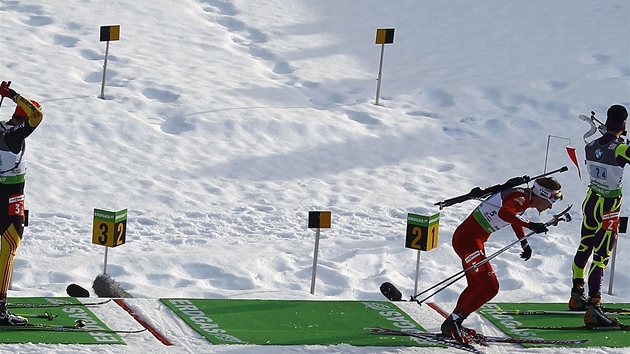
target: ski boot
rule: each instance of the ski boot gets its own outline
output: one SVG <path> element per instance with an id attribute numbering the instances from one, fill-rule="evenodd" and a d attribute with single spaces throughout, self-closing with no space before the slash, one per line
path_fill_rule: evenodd
<path id="1" fill-rule="evenodd" d="M 573 279 L 573 286 L 571 290 L 571 294 L 569 302 L 569 310 L 574 311 L 585 311 L 588 303 L 588 299 L 584 293 L 585 292 L 584 288 L 585 284 L 583 279 Z"/>
<path id="2" fill-rule="evenodd" d="M 617 318 L 612 318 L 608 316 L 604 313 L 600 303 L 601 299 L 600 297 L 591 297 L 588 302 L 588 304 L 586 307 L 586 312 L 584 318 L 584 322 L 587 327 L 613 327 L 621 325 Z"/>
<path id="3" fill-rule="evenodd" d="M 470 343 L 472 339 L 476 336 L 476 331 L 463 327 L 462 323 L 465 318 L 457 314 L 453 313 L 447 317 L 447 318 L 442 324 L 440 328 L 443 336 L 448 339 L 452 339 L 458 342 L 463 343 Z"/>
<path id="4" fill-rule="evenodd" d="M 16 315 L 8 311 L 6 305 L 6 301 L 0 300 L 0 326 L 24 326 L 28 324 L 28 319 L 24 317 Z"/>

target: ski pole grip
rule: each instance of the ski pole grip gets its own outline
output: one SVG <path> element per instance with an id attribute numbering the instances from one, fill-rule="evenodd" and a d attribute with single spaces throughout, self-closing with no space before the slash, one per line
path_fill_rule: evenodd
<path id="1" fill-rule="evenodd" d="M 0 107 L 3 101 L 4 97 L 4 96 L 0 98 Z M 7 87 L 9 87 L 11 85 L 11 81 L 8 81 L 7 83 Z"/>

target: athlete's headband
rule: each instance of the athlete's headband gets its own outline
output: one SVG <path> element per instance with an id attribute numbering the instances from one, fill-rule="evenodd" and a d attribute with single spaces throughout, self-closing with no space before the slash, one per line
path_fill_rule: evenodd
<path id="1" fill-rule="evenodd" d="M 562 192 L 559 190 L 552 190 L 544 187 L 539 184 L 535 181 L 534 180 L 533 189 L 533 193 L 538 196 L 548 201 L 552 204 L 556 202 L 558 200 L 562 200 L 563 198 Z"/>

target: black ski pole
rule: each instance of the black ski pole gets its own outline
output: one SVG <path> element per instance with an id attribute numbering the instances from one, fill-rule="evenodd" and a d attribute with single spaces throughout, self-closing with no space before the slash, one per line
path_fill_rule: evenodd
<path id="1" fill-rule="evenodd" d="M 500 254 L 504 252 L 515 244 L 529 237 L 535 233 L 532 231 L 524 236 L 524 237 L 513 242 L 492 254 L 480 262 L 473 265 L 465 269 L 460 271 L 428 288 L 422 292 L 421 292 L 411 298 L 419 303 L 423 302 L 429 298 L 440 292 L 460 279 L 466 275 L 469 271 L 474 270 L 478 268 L 484 264 L 488 262 Z M 424 294 L 437 287 L 453 279 L 455 279 L 433 293 L 424 299 L 419 301 L 415 299 L 420 296 Z"/>
<path id="2" fill-rule="evenodd" d="M 536 233 L 532 231 L 524 236 L 524 237 L 513 242 L 509 244 L 503 248 L 497 251 L 486 258 L 484 260 L 469 267 L 438 283 L 415 296 L 412 299 L 420 304 L 438 293 L 442 291 L 462 278 L 469 272 L 478 268 L 491 260 L 507 250 L 517 243 L 527 239 L 529 237 Z M 445 283 L 454 278 L 456 278 L 451 281 L 428 296 L 421 300 L 417 300 L 417 297 Z"/>
<path id="3" fill-rule="evenodd" d="M 517 243 L 518 243 L 526 239 L 536 233 L 532 231 L 527 234 L 522 238 L 518 239 L 492 254 L 480 262 L 454 274 L 451 276 L 439 282 L 425 290 L 411 297 L 411 300 L 415 301 L 421 304 L 425 301 L 453 284 L 466 275 L 469 271 L 474 270 L 493 259 Z M 568 212 L 572 207 L 570 204 L 566 209 L 561 212 L 545 223 L 546 226 L 557 226 L 557 223 L 561 220 L 569 222 L 571 218 Z M 446 283 L 448 283 L 422 300 L 417 300 L 418 297 Z"/>

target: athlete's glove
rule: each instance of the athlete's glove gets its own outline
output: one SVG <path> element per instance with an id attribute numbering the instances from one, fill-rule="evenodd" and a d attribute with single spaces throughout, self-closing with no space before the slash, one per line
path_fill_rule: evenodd
<path id="1" fill-rule="evenodd" d="M 535 232 L 537 234 L 549 232 L 547 227 L 544 223 L 534 222 L 530 222 L 530 224 L 528 228 Z"/>
<path id="2" fill-rule="evenodd" d="M 520 254 L 520 258 L 524 259 L 526 261 L 530 259 L 532 254 L 532 250 L 527 241 L 528 240 L 522 240 L 521 242 L 521 246 L 523 251 Z"/>
<path id="3" fill-rule="evenodd" d="M 3 81 L 0 85 L 0 96 L 5 97 L 12 99 L 17 95 L 15 91 L 9 88 L 9 83 L 5 81 Z"/>

